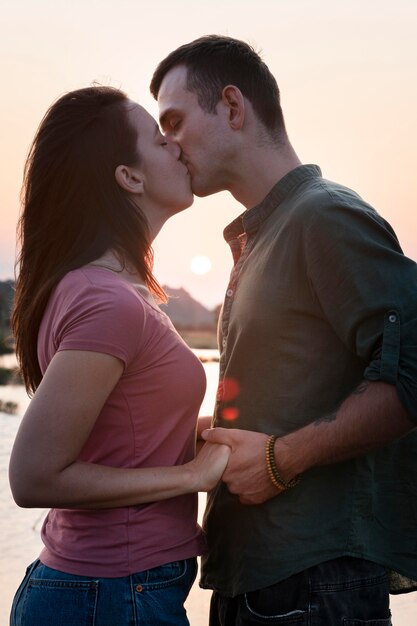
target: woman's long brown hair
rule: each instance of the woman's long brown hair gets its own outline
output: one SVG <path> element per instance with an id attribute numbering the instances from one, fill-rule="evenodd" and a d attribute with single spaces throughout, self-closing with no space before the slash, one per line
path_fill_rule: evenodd
<path id="1" fill-rule="evenodd" d="M 140 156 L 137 151 L 137 134 L 128 121 L 129 100 L 124 92 L 110 87 L 96 86 L 70 92 L 62 97 L 50 107 L 42 121 L 31 146 L 25 166 L 22 193 L 22 209 L 18 227 L 18 241 L 20 249 L 15 266 L 19 269 L 12 318 L 12 327 L 16 342 L 16 353 L 28 392 L 34 393 L 42 378 L 37 353 L 37 338 L 44 311 L 53 289 L 66 273 L 98 258 L 109 249 L 116 250 L 124 260 L 138 271 L 151 291 L 160 299 L 165 300 L 165 294 L 152 274 L 152 251 L 146 218 L 115 180 L 115 169 L 120 164 L 131 165 L 139 162 Z"/>

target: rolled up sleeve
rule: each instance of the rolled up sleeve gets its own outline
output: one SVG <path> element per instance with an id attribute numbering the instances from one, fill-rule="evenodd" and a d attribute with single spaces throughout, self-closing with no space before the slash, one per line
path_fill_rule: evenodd
<path id="1" fill-rule="evenodd" d="M 321 305 L 324 315 L 346 347 L 364 361 L 364 377 L 370 381 L 383 381 L 395 386 L 400 400 L 413 420 L 417 423 L 417 264 L 403 254 L 393 229 L 370 207 L 358 198 L 352 206 L 345 202 L 323 210 L 317 210 L 306 239 L 306 252 L 312 288 Z"/>
<path id="2" fill-rule="evenodd" d="M 384 320 L 384 328 L 380 346 L 375 352 L 372 359 L 363 376 L 370 381 L 383 381 L 395 385 L 399 398 L 411 417 L 417 422 L 417 330 L 417 320 L 415 319 L 410 323 L 402 325 L 400 316 L 397 310 L 392 310 L 386 313 Z"/>

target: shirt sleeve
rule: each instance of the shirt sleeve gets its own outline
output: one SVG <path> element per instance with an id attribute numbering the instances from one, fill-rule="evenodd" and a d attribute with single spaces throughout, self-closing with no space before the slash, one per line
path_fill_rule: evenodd
<path id="1" fill-rule="evenodd" d="M 81 350 L 98 352 L 108 354 L 119 358 L 126 368 L 137 353 L 143 335 L 144 315 L 143 307 L 140 300 L 128 287 L 115 281 L 111 284 L 93 284 L 86 279 L 81 284 L 79 280 L 73 289 L 71 284 L 63 286 L 64 291 L 60 305 L 60 313 L 57 317 L 53 329 L 53 338 L 56 351 L 71 350 Z"/>
<path id="2" fill-rule="evenodd" d="M 327 202 L 314 208 L 305 232 L 305 245 L 307 269 L 311 287 L 320 304 L 324 315 L 347 348 L 364 360 L 364 377 L 371 381 L 382 381 L 395 385 L 399 397 L 412 419 L 417 422 L 417 264 L 404 255 L 393 230 L 387 222 L 357 196 L 354 201 L 337 203 L 337 195 L 331 204 Z"/>

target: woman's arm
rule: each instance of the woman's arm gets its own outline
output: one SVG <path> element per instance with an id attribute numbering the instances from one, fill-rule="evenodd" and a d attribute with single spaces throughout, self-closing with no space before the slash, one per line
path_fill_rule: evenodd
<path id="1" fill-rule="evenodd" d="M 230 451 L 228 447 L 208 444 L 194 460 L 182 466 L 138 469 L 118 468 L 81 462 L 77 460 L 84 445 L 106 400 L 123 372 L 123 364 L 119 359 L 106 354 L 81 351 L 62 351 L 55 355 L 21 423 L 12 452 L 9 471 L 12 493 L 18 505 L 25 507 L 89 508 L 113 508 L 155 501 L 197 491 L 207 491 L 213 488 L 220 478 L 227 464 Z"/>

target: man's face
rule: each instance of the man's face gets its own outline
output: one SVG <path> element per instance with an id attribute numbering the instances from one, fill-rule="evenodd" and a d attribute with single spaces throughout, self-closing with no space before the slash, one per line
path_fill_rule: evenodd
<path id="1" fill-rule="evenodd" d="M 191 178 L 192 191 L 198 196 L 205 196 L 228 188 L 228 163 L 231 157 L 228 141 L 230 137 L 230 129 L 227 121 L 229 112 L 221 100 L 217 106 L 215 113 L 208 113 L 199 106 L 197 95 L 186 88 L 187 70 L 184 66 L 177 66 L 168 72 L 162 82 L 158 96 L 160 122 L 163 133 L 181 146 L 183 162 L 187 165 Z"/>

